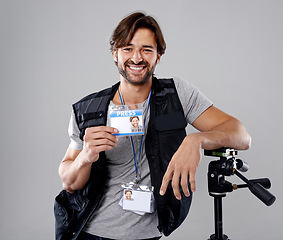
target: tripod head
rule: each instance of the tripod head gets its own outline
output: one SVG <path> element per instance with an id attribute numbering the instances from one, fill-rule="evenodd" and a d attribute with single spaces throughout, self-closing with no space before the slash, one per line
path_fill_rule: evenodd
<path id="1" fill-rule="evenodd" d="M 265 178 L 249 180 L 242 175 L 239 171 L 246 172 L 249 168 L 248 164 L 240 159 L 235 158 L 238 152 L 233 149 L 227 148 L 222 148 L 215 150 L 204 150 L 204 155 L 209 156 L 220 157 L 219 161 L 213 161 L 209 163 L 208 174 L 208 191 L 211 196 L 218 195 L 226 195 L 227 192 L 231 192 L 234 190 L 248 187 L 251 192 L 264 203 L 268 206 L 272 205 L 276 199 L 270 192 L 265 189 L 271 188 L 271 183 L 269 179 Z M 230 176 L 234 174 L 244 181 L 246 184 L 239 185 L 233 184 L 225 180 L 225 176 Z"/>
<path id="2" fill-rule="evenodd" d="M 228 236 L 223 233 L 222 210 L 222 198 L 225 197 L 227 192 L 231 192 L 234 190 L 247 187 L 252 193 L 264 203 L 268 206 L 272 205 L 276 200 L 275 196 L 265 189 L 269 189 L 271 187 L 271 183 L 269 179 L 265 178 L 249 180 L 242 175 L 239 171 L 246 172 L 249 168 L 248 164 L 244 162 L 240 159 L 236 159 L 237 152 L 233 149 L 229 148 L 220 148 L 222 149 L 210 150 L 204 150 L 204 155 L 206 156 L 219 157 L 219 160 L 213 161 L 210 162 L 208 168 L 208 190 L 210 196 L 214 197 L 215 223 L 215 234 L 211 235 L 209 240 L 229 240 Z M 234 174 L 244 181 L 246 184 L 237 185 L 225 180 L 225 176 L 230 176 Z"/>

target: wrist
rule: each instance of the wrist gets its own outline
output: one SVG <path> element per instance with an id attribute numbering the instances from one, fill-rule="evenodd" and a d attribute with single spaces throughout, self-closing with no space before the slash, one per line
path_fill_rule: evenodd
<path id="1" fill-rule="evenodd" d="M 93 162 L 89 161 L 88 157 L 88 153 L 87 155 L 83 149 L 80 154 L 78 156 L 76 160 L 77 160 L 77 165 L 79 169 L 86 167 L 92 164 L 92 163 Z"/>
<path id="2" fill-rule="evenodd" d="M 224 134 L 219 135 L 220 133 L 217 134 L 212 132 L 198 132 L 187 136 L 190 143 L 191 144 L 198 145 L 200 149 L 205 149 L 209 150 L 218 148 L 222 147 L 221 140 L 222 140 L 226 137 L 221 135 L 223 135 Z"/>
<path id="3" fill-rule="evenodd" d="M 202 132 L 197 132 L 199 133 L 193 133 L 189 135 L 187 135 L 185 139 L 186 143 L 192 146 L 199 147 L 197 148 L 202 148 L 203 144 L 203 137 L 201 133 Z"/>

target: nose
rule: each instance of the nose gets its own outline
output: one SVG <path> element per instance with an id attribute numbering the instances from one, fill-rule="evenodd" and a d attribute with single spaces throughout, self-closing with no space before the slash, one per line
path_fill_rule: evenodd
<path id="1" fill-rule="evenodd" d="M 131 60 L 136 64 L 137 64 L 143 61 L 142 56 L 140 52 L 141 51 L 136 50 L 135 52 L 134 50 Z"/>

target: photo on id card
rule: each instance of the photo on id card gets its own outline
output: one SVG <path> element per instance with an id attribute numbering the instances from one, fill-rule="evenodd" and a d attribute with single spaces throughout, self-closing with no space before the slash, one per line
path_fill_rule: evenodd
<path id="1" fill-rule="evenodd" d="M 150 191 L 143 191 L 128 189 L 124 189 L 123 200 L 123 209 L 126 210 L 144 212 L 150 213 L 153 211 L 152 200 L 152 192 Z"/>

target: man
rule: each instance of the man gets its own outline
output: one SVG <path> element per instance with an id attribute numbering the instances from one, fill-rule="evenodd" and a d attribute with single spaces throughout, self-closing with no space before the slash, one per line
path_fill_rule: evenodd
<path id="1" fill-rule="evenodd" d="M 153 76 L 155 68 L 165 51 L 166 45 L 161 31 L 157 23 L 153 18 L 142 13 L 133 13 L 121 21 L 114 31 L 110 42 L 113 58 L 120 74 L 120 82 L 112 87 L 87 97 L 73 105 L 74 110 L 71 119 L 69 129 L 71 143 L 59 167 L 59 173 L 65 190 L 57 198 L 55 207 L 57 239 L 159 239 L 162 233 L 167 236 L 181 224 L 189 210 L 192 194 L 196 189 L 195 177 L 197 168 L 200 161 L 202 149 L 215 149 L 223 147 L 229 147 L 241 150 L 248 149 L 250 145 L 250 137 L 241 123 L 236 119 L 219 110 L 197 89 L 185 81 L 177 78 L 173 79 L 158 79 Z M 129 105 L 131 104 L 142 104 L 142 110 L 146 119 L 144 127 L 145 135 L 132 137 L 117 137 L 118 130 L 110 126 L 107 117 L 107 111 L 108 105 Z M 156 209 L 153 213 L 139 214 L 124 210 L 119 204 L 123 193 L 122 182 L 130 182 L 134 180 L 140 185 L 153 186 Z M 185 128 L 188 122 L 200 131 L 186 136 Z"/>
<path id="2" fill-rule="evenodd" d="M 128 201 L 132 200 L 132 191 L 130 190 L 126 190 L 125 192 L 125 196 L 126 200 L 130 200 Z"/>
<path id="3" fill-rule="evenodd" d="M 142 131 L 142 127 L 143 126 L 139 125 L 139 117 L 137 116 L 132 116 L 134 117 L 130 117 L 130 123 L 132 124 L 131 128 L 132 132 L 138 132 Z"/>

